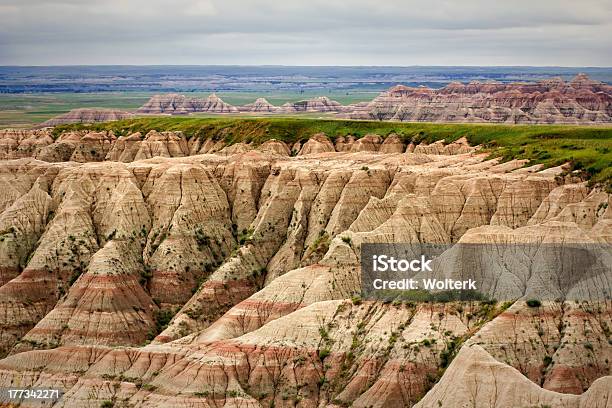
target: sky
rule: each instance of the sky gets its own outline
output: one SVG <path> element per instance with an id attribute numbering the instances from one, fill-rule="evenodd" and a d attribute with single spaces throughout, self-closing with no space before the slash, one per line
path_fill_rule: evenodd
<path id="1" fill-rule="evenodd" d="M 313 65 L 521 65 L 544 66 L 612 66 L 612 0 L 284 0 L 0 0 L 0 65 L 43 65 L 108 64 L 133 65 L 159 64 Z"/>

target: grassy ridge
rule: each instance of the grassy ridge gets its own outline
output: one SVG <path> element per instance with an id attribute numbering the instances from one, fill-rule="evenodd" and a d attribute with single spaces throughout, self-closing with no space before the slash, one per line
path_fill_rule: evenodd
<path id="1" fill-rule="evenodd" d="M 350 135 L 361 137 L 369 133 L 375 133 L 385 137 L 394 132 L 406 142 L 433 142 L 437 140 L 452 141 L 465 136 L 472 145 L 484 145 L 492 155 L 506 160 L 515 159 L 529 159 L 531 164 L 541 163 L 548 167 L 570 162 L 573 169 L 582 171 L 585 177 L 596 183 L 605 183 L 608 188 L 612 188 L 612 127 L 553 125 L 514 125 L 410 123 L 292 118 L 237 118 L 149 117 L 89 125 L 66 125 L 55 128 L 54 134 L 59 135 L 62 131 L 73 129 L 112 130 L 117 135 L 125 135 L 138 131 L 144 133 L 154 129 L 160 131 L 181 131 L 189 138 L 193 137 L 222 139 L 229 143 L 243 142 L 258 144 L 272 138 L 291 143 L 307 139 L 315 133 L 323 132 L 331 138 Z"/>

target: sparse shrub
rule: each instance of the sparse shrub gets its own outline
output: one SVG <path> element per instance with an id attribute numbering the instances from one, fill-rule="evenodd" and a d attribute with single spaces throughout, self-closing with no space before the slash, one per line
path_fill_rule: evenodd
<path id="1" fill-rule="evenodd" d="M 157 333 L 159 333 L 165 329 L 166 329 L 170 321 L 171 321 L 175 314 L 176 313 L 170 310 L 159 310 L 154 314 L 155 320 Z"/>
<path id="2" fill-rule="evenodd" d="M 69 286 L 72 286 L 81 275 L 82 274 L 82 270 L 79 268 L 78 268 L 74 270 L 69 279 L 69 283 L 68 281 Z"/>
<path id="3" fill-rule="evenodd" d="M 531 307 L 532 308 L 540 307 L 542 304 L 540 300 L 534 299 L 530 299 L 526 301 L 527 306 Z"/>
<path id="4" fill-rule="evenodd" d="M 200 251 L 209 246 L 210 246 L 210 239 L 204 232 L 201 228 L 197 228 L 195 231 L 195 236 L 198 247 Z"/>
<path id="5" fill-rule="evenodd" d="M 185 309 L 185 314 L 189 317 L 194 320 L 196 320 L 202 315 L 202 311 L 199 309 L 187 309 L 186 311 Z"/>
<path id="6" fill-rule="evenodd" d="M 428 347 L 430 347 L 435 343 L 435 339 L 425 339 L 421 342 L 424 346 Z"/>
<path id="7" fill-rule="evenodd" d="M 319 329 L 319 333 L 322 339 L 325 340 L 329 340 L 329 335 L 325 327 L 320 327 Z"/>
<path id="8" fill-rule="evenodd" d="M 145 287 L 149 283 L 151 278 L 152 278 L 152 274 L 151 270 L 149 266 L 145 264 L 140 272 L 140 277 L 139 281 L 141 285 L 141 286 Z"/>
<path id="9" fill-rule="evenodd" d="M 241 233 L 240 233 L 238 237 L 238 241 L 240 245 L 243 245 L 250 242 L 254 231 L 252 229 L 246 230 L 248 229 L 243 229 Z"/>

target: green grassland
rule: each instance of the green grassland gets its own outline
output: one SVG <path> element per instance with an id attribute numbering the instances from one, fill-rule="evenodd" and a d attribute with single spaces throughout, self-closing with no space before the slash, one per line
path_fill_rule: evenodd
<path id="1" fill-rule="evenodd" d="M 290 143 L 306 140 L 315 133 L 323 132 L 331 138 L 350 135 L 361 137 L 369 133 L 375 133 L 385 137 L 394 132 L 406 142 L 433 142 L 439 140 L 451 142 L 465 136 L 472 145 L 481 145 L 494 157 L 500 157 L 505 160 L 518 159 L 528 159 L 532 165 L 540 163 L 548 167 L 571 162 L 571 170 L 577 170 L 593 183 L 604 183 L 608 189 L 612 189 L 612 127 L 552 125 L 449 124 L 388 122 L 278 117 L 255 118 L 217 117 L 148 117 L 136 119 L 87 125 L 67 125 L 56 127 L 53 134 L 58 135 L 64 130 L 73 129 L 112 130 L 117 135 L 126 135 L 137 130 L 144 133 L 154 129 L 160 131 L 182 131 L 187 138 L 191 137 L 222 139 L 229 143 L 243 142 L 257 144 L 272 138 Z"/>
<path id="2" fill-rule="evenodd" d="M 67 93 L 0 94 L 0 128 L 11 127 L 30 127 L 76 108 L 113 108 L 127 110 L 134 110 L 141 106 L 154 94 L 164 92 L 133 92 Z M 271 103 L 279 106 L 287 102 L 292 102 L 324 95 L 345 104 L 372 100 L 379 92 L 363 90 L 308 90 L 303 92 L 295 91 L 270 91 L 266 92 L 234 91 L 223 91 L 217 93 L 224 101 L 236 106 L 251 103 L 259 97 L 264 97 Z M 189 92 L 184 94 L 190 97 L 207 97 L 212 92 Z"/>
<path id="3" fill-rule="evenodd" d="M 135 93 L 74 93 L 0 94 L 0 128 L 7 127 L 30 127 L 76 108 L 103 108 L 134 109 L 140 106 L 150 98 L 150 94 L 133 92 Z"/>

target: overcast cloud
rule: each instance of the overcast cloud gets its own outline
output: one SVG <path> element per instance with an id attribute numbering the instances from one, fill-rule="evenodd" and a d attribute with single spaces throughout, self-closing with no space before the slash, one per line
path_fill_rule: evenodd
<path id="1" fill-rule="evenodd" d="M 222 64 L 341 65 L 519 65 L 612 66 L 612 0 L 518 0 L 506 1 L 484 0 L 235 0 L 0 0 L 0 65 L 123 64 Z"/>

